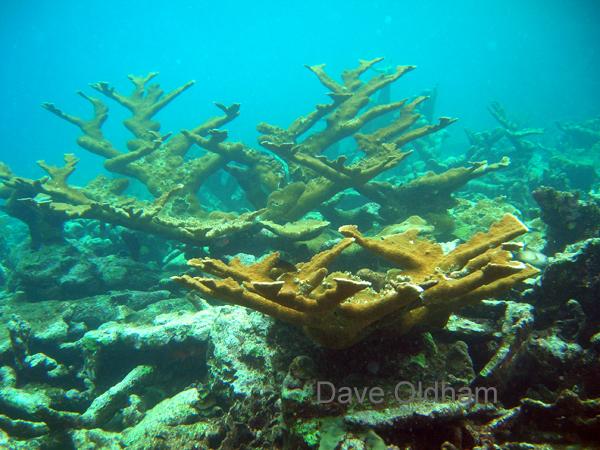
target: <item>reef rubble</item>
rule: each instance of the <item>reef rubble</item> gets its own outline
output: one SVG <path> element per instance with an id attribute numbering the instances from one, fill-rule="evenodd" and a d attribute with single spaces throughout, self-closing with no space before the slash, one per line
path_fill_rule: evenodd
<path id="1" fill-rule="evenodd" d="M 40 448 L 59 446 L 115 448 L 157 448 L 161 446 L 190 448 L 317 448 L 321 445 L 346 446 L 354 443 L 377 449 L 384 445 L 424 447 L 486 448 L 490 445 L 552 445 L 593 442 L 597 404 L 598 344 L 594 334 L 572 327 L 578 323 L 577 309 L 567 303 L 559 313 L 516 300 L 479 302 L 451 315 L 445 326 L 426 332 L 394 337 L 372 336 L 346 350 L 328 350 L 314 345 L 297 328 L 239 306 L 213 306 L 169 293 L 114 294 L 104 299 L 8 304 L 1 315 L 12 314 L 8 332 L 0 336 L 1 379 L 0 406 L 4 443 Z M 330 402 L 331 391 L 319 394 L 317 383 L 327 382 L 325 388 L 381 389 L 382 396 L 364 400 L 336 395 Z M 452 396 L 463 389 L 485 389 L 494 386 L 498 400 L 485 402 Z M 527 294 L 532 302 L 547 301 L 543 290 L 550 279 L 542 277 L 542 284 Z M 99 303 L 112 314 L 100 324 L 91 320 Z M 595 248 L 591 242 L 584 251 L 571 258 L 582 264 Z M 58 313 L 66 301 L 78 312 Z M 447 394 L 433 388 L 443 379 Z M 416 399 L 425 388 L 431 388 L 427 397 Z M 568 423 L 561 419 L 567 407 L 570 412 Z M 396 396 L 397 385 L 403 382 L 403 391 Z M 562 271 L 578 269 L 563 264 Z M 415 395 L 415 401 L 401 402 Z M 139 295 L 151 296 L 140 302 Z"/>

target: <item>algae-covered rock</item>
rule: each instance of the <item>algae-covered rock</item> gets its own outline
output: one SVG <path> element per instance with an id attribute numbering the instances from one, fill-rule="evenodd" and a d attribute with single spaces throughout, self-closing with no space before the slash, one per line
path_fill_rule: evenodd
<path id="1" fill-rule="evenodd" d="M 114 255 L 100 256 L 91 256 L 73 246 L 66 244 L 43 245 L 36 249 L 25 247 L 21 248 L 9 281 L 11 289 L 23 292 L 23 297 L 29 301 L 77 299 L 105 293 L 109 290 L 131 289 L 136 290 L 147 290 L 158 284 L 159 278 L 155 272 L 145 264 Z"/>
<path id="2" fill-rule="evenodd" d="M 122 450 L 121 439 L 120 433 L 105 431 L 101 429 L 82 429 L 80 430 L 75 430 L 71 433 L 70 444 L 74 446 L 74 448 L 85 450 L 96 450 L 100 449 L 113 450 Z"/>
<path id="3" fill-rule="evenodd" d="M 600 319 L 600 262 L 600 239 L 595 238 L 580 242 L 567 247 L 564 252 L 556 255 L 550 259 L 549 264 L 543 273 L 540 284 L 531 294 L 532 300 L 540 310 L 540 314 L 545 322 L 555 320 L 560 311 L 567 302 L 572 299 L 576 300 L 581 306 L 585 315 L 585 323 L 580 334 L 581 342 L 584 342 L 596 332 L 595 327 Z"/>
<path id="4" fill-rule="evenodd" d="M 110 388 L 102 394 L 95 398 L 88 408 L 79 418 L 79 422 L 84 426 L 91 428 L 99 427 L 105 424 L 120 409 L 124 407 L 126 399 L 132 394 L 138 391 L 143 383 L 147 383 L 153 372 L 152 366 L 138 366 L 130 372 L 118 383 Z"/>
<path id="5" fill-rule="evenodd" d="M 424 219 L 418 216 L 411 216 L 404 221 L 398 224 L 392 224 L 385 227 L 378 232 L 376 236 L 386 236 L 396 234 L 403 233 L 410 230 L 418 230 L 420 234 L 426 234 L 431 233 L 436 229 L 431 225 Z"/>
<path id="6" fill-rule="evenodd" d="M 517 216 L 521 215 L 520 211 L 512 205 L 503 197 L 492 199 L 482 199 L 476 202 L 472 202 L 465 200 L 460 200 L 457 206 L 450 211 L 455 221 L 455 226 L 453 235 L 462 240 L 467 240 L 476 232 L 487 230 L 491 224 L 507 213 Z"/>
<path id="7" fill-rule="evenodd" d="M 182 438 L 190 444 L 181 446 L 178 448 L 188 448 L 191 443 L 200 441 L 204 436 L 209 426 L 198 422 L 199 414 L 197 409 L 200 405 L 201 400 L 197 390 L 192 388 L 183 391 L 172 397 L 164 400 L 145 413 L 145 417 L 134 427 L 124 430 L 121 439 L 123 447 L 134 449 L 142 449 L 153 448 L 157 445 L 165 445 L 170 441 L 172 446 Z"/>
<path id="8" fill-rule="evenodd" d="M 46 424 L 50 427 L 71 427 L 75 425 L 77 420 L 78 414 L 73 412 L 56 410 L 52 406 L 52 400 L 44 391 L 27 390 L 11 387 L 5 387 L 0 390 L 0 414 L 5 414 L 11 418 L 23 420 L 29 422 L 37 423 L 37 425 L 31 425 L 31 430 L 42 427 Z"/>
<path id="9" fill-rule="evenodd" d="M 81 350 L 95 352 L 94 357 L 99 360 L 105 357 L 110 360 L 110 355 L 117 351 L 123 358 L 128 358 L 133 354 L 144 353 L 154 356 L 158 353 L 166 355 L 187 349 L 192 352 L 196 352 L 206 347 L 209 338 L 211 325 L 218 313 L 214 308 L 194 313 L 176 314 L 178 313 L 164 314 L 156 317 L 152 323 L 145 325 L 131 325 L 126 323 L 110 322 L 104 324 L 97 329 L 89 331 L 73 345 Z"/>
<path id="10" fill-rule="evenodd" d="M 548 225 L 548 242 L 546 250 L 550 253 L 560 252 L 564 250 L 566 246 L 581 240 L 600 237 L 600 202 L 592 198 L 588 200 L 581 200 L 579 191 L 571 192 L 559 191 L 550 187 L 543 186 L 533 191 L 533 196 L 540 208 L 541 219 Z"/>
<path id="11" fill-rule="evenodd" d="M 4 426 L 3 425 L 1 430 L 0 428 L 0 448 L 4 448 L 12 450 L 40 450 L 48 448 L 48 443 L 49 439 L 45 436 L 37 438 L 29 438 L 25 440 L 19 440 L 14 438 L 15 435 L 11 435 L 4 430 Z M 0 423 L 2 420 L 0 418 Z"/>
<path id="12" fill-rule="evenodd" d="M 254 392 L 259 393 L 269 385 L 275 374 L 275 370 L 273 366 L 273 350 L 267 342 L 267 337 L 272 324 L 272 320 L 260 314 L 254 313 L 242 308 L 225 306 L 220 308 L 210 328 L 210 348 L 207 361 L 211 375 L 212 385 L 212 390 L 218 392 L 231 389 L 234 396 L 247 396 Z"/>
<path id="13" fill-rule="evenodd" d="M 126 289 L 137 290 L 151 290 L 157 286 L 159 278 L 156 272 L 149 265 L 126 258 L 113 255 L 107 255 L 109 256 L 93 258 L 91 261 L 97 266 L 100 273 L 100 279 L 102 282 L 105 290 L 122 290 Z"/>
<path id="14" fill-rule="evenodd" d="M 102 291 L 98 267 L 93 264 L 73 247 L 66 245 L 57 244 L 55 245 L 45 245 L 35 250 L 26 247 L 20 250 L 18 259 L 11 276 L 10 285 L 15 290 L 23 291 L 27 299 L 34 301 L 54 299 L 68 299 L 84 297 L 98 293 Z"/>

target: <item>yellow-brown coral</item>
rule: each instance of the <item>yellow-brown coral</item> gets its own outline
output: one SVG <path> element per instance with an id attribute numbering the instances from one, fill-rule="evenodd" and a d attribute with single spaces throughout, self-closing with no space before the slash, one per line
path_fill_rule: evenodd
<path id="1" fill-rule="evenodd" d="M 330 249 L 317 254 L 307 262 L 298 264 L 295 269 L 283 271 L 278 267 L 279 253 L 273 253 L 253 265 L 244 265 L 237 258 L 227 263 L 210 258 L 189 260 L 191 265 L 220 278 L 193 277 L 187 274 L 174 279 L 209 296 L 253 309 L 301 327 L 315 341 L 329 348 L 344 348 L 356 343 L 374 330 L 383 329 L 399 336 L 414 329 L 443 326 L 450 314 L 463 306 L 500 293 L 538 272 L 535 268 L 513 260 L 507 242 L 527 231 L 526 227 L 513 215 L 506 215 L 486 233 L 478 233 L 470 240 L 446 254 L 439 244 L 417 237 L 418 232 L 412 230 L 382 238 L 366 238 L 353 226 L 343 226 L 339 231 L 347 237 Z M 396 264 L 400 269 L 387 270 L 383 286 L 375 290 L 368 281 L 350 273 L 338 272 L 329 273 L 326 267 L 354 242 L 366 249 Z"/>

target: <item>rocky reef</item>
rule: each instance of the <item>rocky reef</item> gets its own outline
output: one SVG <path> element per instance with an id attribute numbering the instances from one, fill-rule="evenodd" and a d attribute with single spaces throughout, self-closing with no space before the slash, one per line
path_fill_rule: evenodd
<path id="1" fill-rule="evenodd" d="M 330 350 L 315 345 L 293 326 L 239 306 L 211 306 L 203 300 L 181 297 L 169 291 L 122 291 L 75 301 L 8 302 L 1 313 L 7 324 L 0 355 L 2 360 L 0 402 L 4 444 L 19 448 L 244 448 L 341 448 L 359 445 L 363 448 L 386 448 L 390 444 L 414 448 L 488 448 L 493 445 L 518 447 L 532 442 L 549 446 L 577 443 L 588 446 L 597 440 L 598 394 L 598 289 L 598 243 L 594 240 L 550 262 L 539 284 L 513 300 L 483 300 L 449 316 L 446 324 L 429 332 L 410 333 L 403 336 L 373 335 L 348 349 Z M 581 267 L 595 267 L 582 281 L 581 291 L 558 293 L 556 286 L 578 273 Z"/>
<path id="2" fill-rule="evenodd" d="M 429 124 L 433 107 L 426 95 L 395 101 L 382 94 L 415 67 L 375 71 L 381 58 L 361 62 L 335 80 L 322 65 L 308 66 L 330 97 L 285 127 L 259 122 L 257 146 L 231 140 L 225 127 L 240 115 L 241 105 L 215 104 L 221 113 L 188 130 L 164 134 L 154 116 L 193 85 L 192 81 L 166 94 L 153 80 L 157 74 L 129 77 L 134 90 L 126 95 L 104 81 L 90 87 L 132 114 L 122 123 L 132 136 L 122 148 L 103 134 L 109 108 L 103 100 L 81 92 L 94 111 L 89 119 L 77 117 L 48 102 L 42 107 L 82 131 L 76 144 L 103 159 L 103 168 L 91 182 L 79 187 L 68 182 L 79 161 L 74 154 L 65 154 L 63 167 L 37 162 L 46 175 L 38 179 L 22 177 L 0 162 L 0 227 L 0 360 L 0 447 L 14 449 L 253 449 L 257 448 L 322 449 L 597 448 L 600 411 L 600 254 L 598 200 L 598 120 L 559 124 L 553 132 L 515 119 L 497 102 L 488 108 L 500 128 L 466 132 L 470 147 L 458 156 L 444 153 L 445 128 L 456 120 L 446 117 Z"/>

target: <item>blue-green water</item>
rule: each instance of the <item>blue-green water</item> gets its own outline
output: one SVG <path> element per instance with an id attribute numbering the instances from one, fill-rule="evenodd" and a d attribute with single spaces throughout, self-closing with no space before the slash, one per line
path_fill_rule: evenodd
<path id="1" fill-rule="evenodd" d="M 363 59 L 385 56 L 385 65 L 412 64 L 420 67 L 398 86 L 394 95 L 401 98 L 438 85 L 438 112 L 461 118 L 453 133 L 459 146 L 465 143 L 461 127 L 480 129 L 495 125 L 485 110 L 490 100 L 498 100 L 533 125 L 552 127 L 553 121 L 583 119 L 596 115 L 600 86 L 598 79 L 598 8 L 594 1 L 558 2 L 492 2 L 464 1 L 441 4 L 434 1 L 412 2 L 304 2 L 295 5 L 266 2 L 176 2 L 169 6 L 162 2 L 9 2 L 3 2 L 1 39 L 3 51 L 1 129 L 3 140 L 13 148 L 4 159 L 21 170 L 31 170 L 30 161 L 45 158 L 58 160 L 77 134 L 38 108 L 42 101 L 52 101 L 68 111 L 84 114 L 88 109 L 73 93 L 96 81 L 109 81 L 117 86 L 128 87 L 125 75 L 161 71 L 161 83 L 166 89 L 194 78 L 199 83 L 161 116 L 167 131 L 191 126 L 213 112 L 212 101 L 242 103 L 242 115 L 231 127 L 240 137 L 253 143 L 255 123 L 262 120 L 285 124 L 322 99 L 325 90 L 306 73 L 303 65 L 326 63 L 334 74 Z M 107 130 L 121 140 L 126 137 L 118 123 L 121 112 L 113 106 Z"/>
<path id="2" fill-rule="evenodd" d="M 221 448 L 355 449 L 370 448 L 596 448 L 600 411 L 600 101 L 600 5 L 595 1 L 333 1 L 323 2 L 87 1 L 4 1 L 0 6 L 0 137 L 0 448 Z M 482 402 L 478 389 L 494 395 Z"/>

